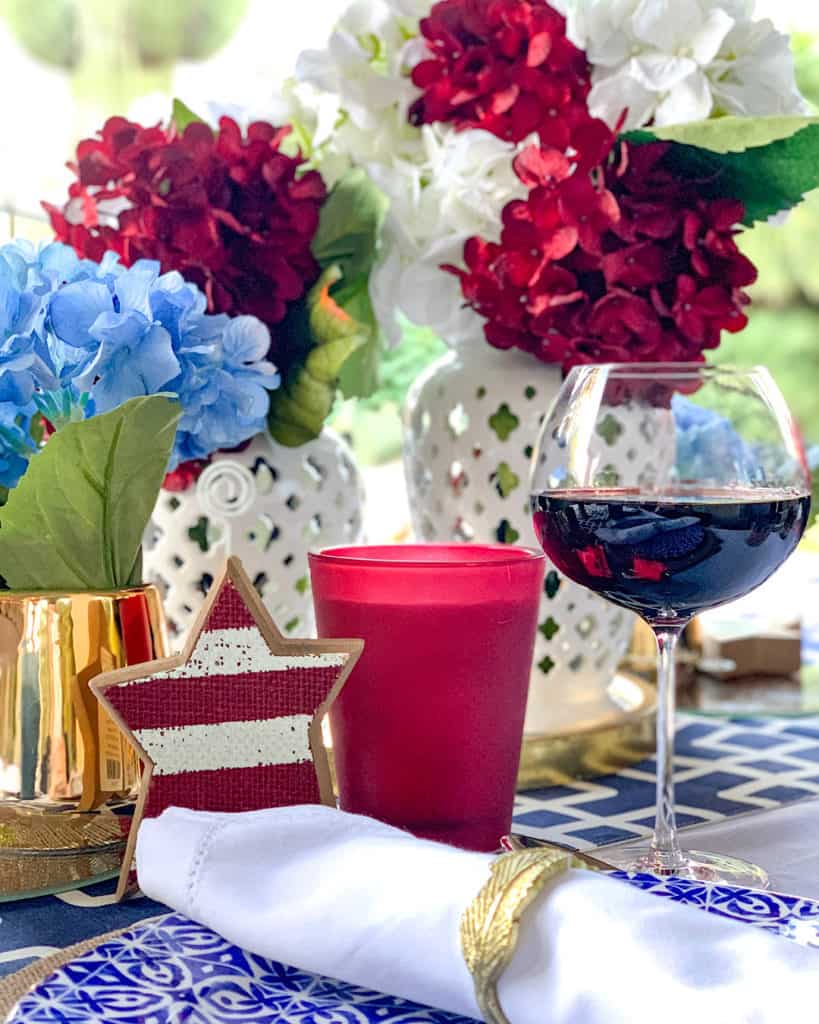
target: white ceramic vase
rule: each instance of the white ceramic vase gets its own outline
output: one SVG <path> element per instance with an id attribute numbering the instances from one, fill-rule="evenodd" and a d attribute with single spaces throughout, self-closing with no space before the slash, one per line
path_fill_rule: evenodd
<path id="1" fill-rule="evenodd" d="M 212 581 L 230 554 L 239 557 L 281 631 L 288 636 L 316 635 L 307 558 L 309 550 L 362 541 L 363 483 L 351 450 L 341 438 L 326 428 L 318 439 L 298 448 L 288 448 L 273 441 L 267 433 L 258 434 L 242 452 L 216 453 L 196 483 L 183 492 L 162 491 L 146 534 L 144 546 L 144 578 L 162 591 L 173 646 L 181 647 Z"/>
<path id="2" fill-rule="evenodd" d="M 405 468 L 415 533 L 424 542 L 499 542 L 538 546 L 529 509 L 530 461 L 542 421 L 562 383 L 561 371 L 518 351 L 498 351 L 478 338 L 469 349 L 451 351 L 427 369 L 414 384 L 405 406 Z M 565 579 L 549 564 L 542 601 L 525 728 L 528 737 L 567 733 L 611 715 L 616 703 L 611 685 L 615 670 L 627 649 L 633 627 L 633 616 Z M 649 440 L 638 424 L 612 419 L 593 441 L 613 484 L 620 461 L 648 458 Z"/>

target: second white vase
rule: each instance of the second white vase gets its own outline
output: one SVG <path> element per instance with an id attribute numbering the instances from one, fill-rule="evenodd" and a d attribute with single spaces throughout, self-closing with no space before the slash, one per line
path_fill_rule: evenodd
<path id="1" fill-rule="evenodd" d="M 424 542 L 500 542 L 538 546 L 529 509 L 530 459 L 543 418 L 561 386 L 560 368 L 544 365 L 521 352 L 495 350 L 480 338 L 467 351 L 451 351 L 430 367 L 414 384 L 405 408 L 405 467 L 415 533 Z M 610 715 L 614 709 L 611 681 L 626 650 L 633 630 L 633 616 L 567 580 L 551 566 L 547 570 L 531 679 L 525 730 L 528 737 L 567 732 Z M 592 443 L 615 485 L 619 460 L 650 459 L 651 443 L 644 424 L 612 420 Z"/>

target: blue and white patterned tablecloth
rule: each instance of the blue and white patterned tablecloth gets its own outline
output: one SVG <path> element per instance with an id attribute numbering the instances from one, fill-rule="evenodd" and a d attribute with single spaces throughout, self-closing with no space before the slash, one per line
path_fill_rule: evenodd
<path id="1" fill-rule="evenodd" d="M 719 821 L 728 816 L 775 807 L 819 794 L 819 717 L 768 720 L 738 719 L 728 721 L 681 713 L 678 728 L 676 769 L 680 825 Z M 514 824 L 518 831 L 566 843 L 584 849 L 651 833 L 654 803 L 654 761 L 648 760 L 619 774 L 595 780 L 518 794 Z M 164 906 L 139 896 L 118 906 L 113 903 L 113 883 L 104 883 L 85 890 L 0 905 L 0 977 L 58 949 L 164 912 Z"/>

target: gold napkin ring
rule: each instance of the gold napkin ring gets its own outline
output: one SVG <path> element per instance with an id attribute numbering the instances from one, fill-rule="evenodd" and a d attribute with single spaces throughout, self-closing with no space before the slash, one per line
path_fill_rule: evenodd
<path id="1" fill-rule="evenodd" d="M 501 855 L 492 863 L 490 877 L 473 901 L 463 913 L 460 925 L 460 935 L 462 954 L 473 979 L 477 1004 L 487 1024 L 509 1024 L 498 997 L 497 986 L 503 972 L 512 959 L 517 945 L 520 923 L 524 913 L 551 880 L 573 867 L 595 870 L 597 866 L 581 857 L 572 855 L 563 850 L 545 847 L 511 852 Z"/>

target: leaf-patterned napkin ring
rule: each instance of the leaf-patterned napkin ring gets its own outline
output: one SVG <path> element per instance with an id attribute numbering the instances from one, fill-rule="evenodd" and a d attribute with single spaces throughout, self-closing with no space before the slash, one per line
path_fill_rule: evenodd
<path id="1" fill-rule="evenodd" d="M 571 867 L 596 869 L 589 861 L 559 849 L 542 848 L 509 852 L 497 858 L 492 864 L 490 877 L 461 918 L 460 930 L 461 948 L 466 964 L 473 978 L 477 1003 L 487 1024 L 509 1024 L 498 997 L 497 986 L 503 972 L 513 958 L 517 945 L 520 923 L 524 913 L 550 881 Z"/>

